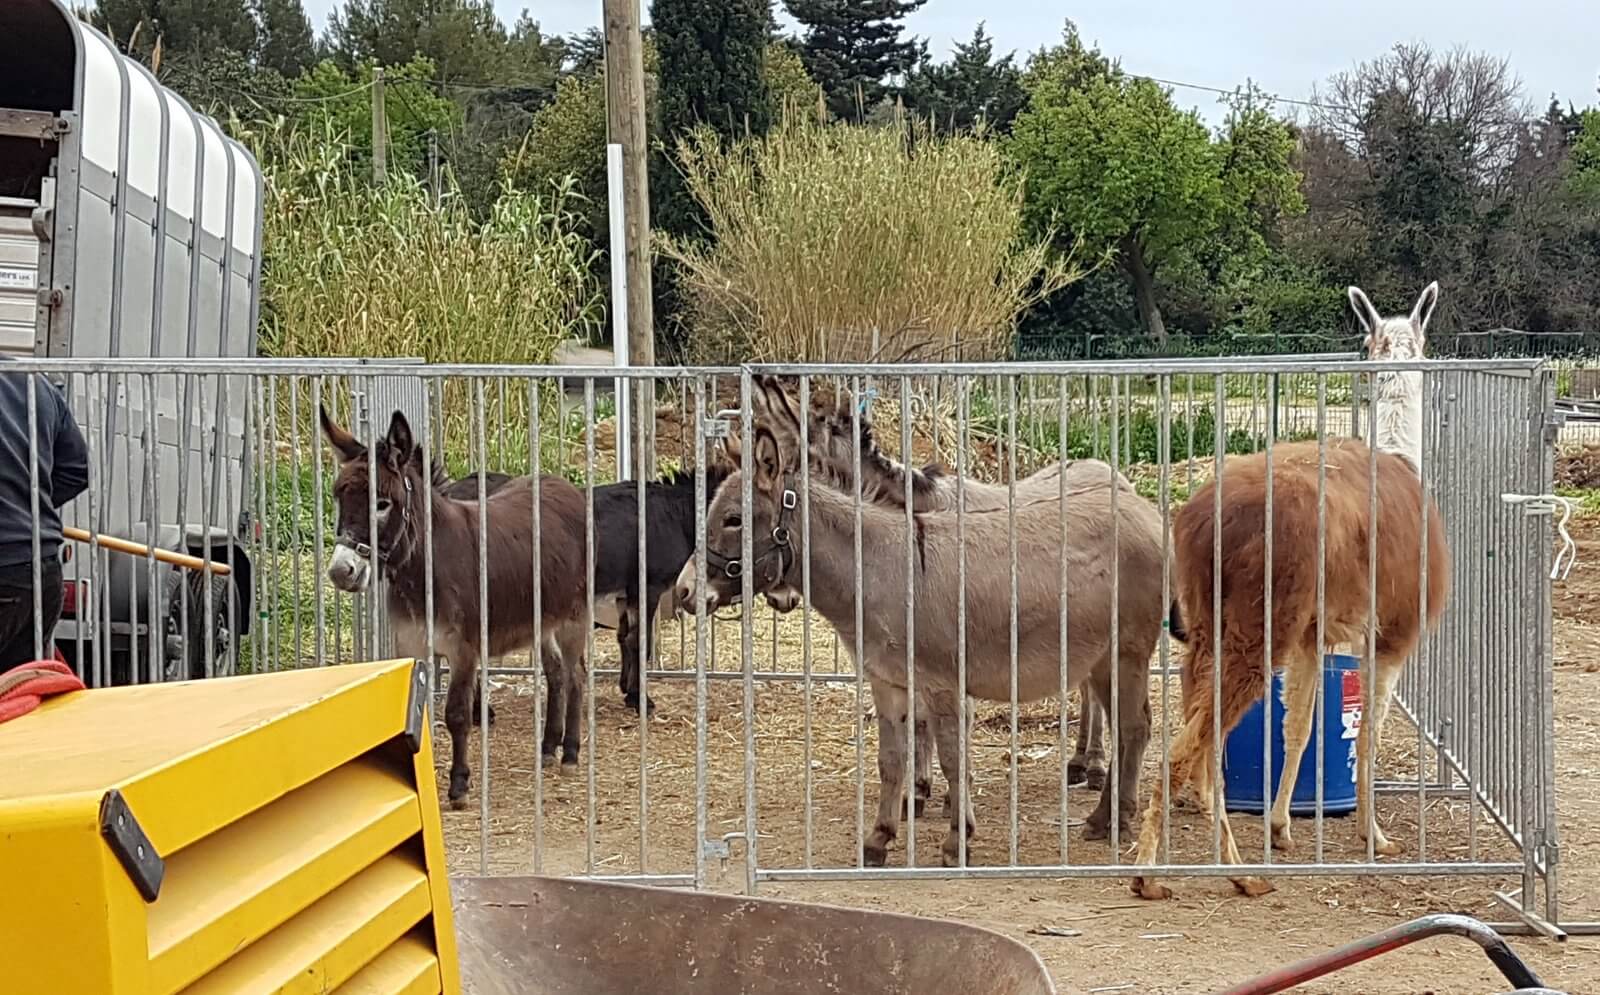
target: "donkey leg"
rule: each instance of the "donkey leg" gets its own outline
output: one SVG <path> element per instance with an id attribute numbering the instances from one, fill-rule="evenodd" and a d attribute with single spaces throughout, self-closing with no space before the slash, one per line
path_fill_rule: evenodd
<path id="1" fill-rule="evenodd" d="M 878 727 L 878 769 L 880 780 L 879 804 L 875 823 L 868 837 L 863 843 L 863 863 L 867 866 L 882 867 L 886 863 L 888 847 L 898 833 L 898 811 L 903 796 L 904 728 L 910 703 L 904 689 L 889 687 L 881 681 L 873 681 L 872 688 Z"/>
<path id="2" fill-rule="evenodd" d="M 948 867 L 960 866 L 960 833 L 970 840 L 975 835 L 975 822 L 971 804 L 970 775 L 960 749 L 959 723 L 966 721 L 965 707 L 967 703 L 951 692 L 938 692 L 929 697 L 929 708 L 937 744 L 940 767 L 950 788 L 945 811 L 950 827 L 942 848 L 942 863 Z"/>
<path id="3" fill-rule="evenodd" d="M 1309 656 L 1302 652 L 1288 662 L 1283 676 L 1285 707 L 1282 733 L 1285 751 L 1284 764 L 1273 800 L 1270 819 L 1272 845 L 1275 849 L 1288 850 L 1292 848 L 1290 805 L 1303 755 L 1309 740 L 1314 718 L 1317 686 L 1321 678 L 1319 661 L 1314 653 Z"/>
<path id="4" fill-rule="evenodd" d="M 634 711 L 638 711 L 638 659 L 636 654 L 637 640 L 634 635 L 636 628 L 633 622 L 634 613 L 631 605 L 623 607 L 619 614 L 616 636 L 621 663 L 619 668 L 618 685 L 626 707 Z"/>
<path id="5" fill-rule="evenodd" d="M 471 709 L 477 677 L 478 664 L 476 652 L 465 646 L 453 648 L 450 656 L 451 675 L 447 693 L 445 713 L 446 726 L 451 736 L 452 757 L 449 777 L 448 800 L 453 809 L 464 809 L 470 777 L 470 768 L 467 761 L 471 720 Z"/>
<path id="6" fill-rule="evenodd" d="M 554 765 L 558 747 L 564 737 L 566 718 L 565 706 L 568 680 L 560 650 L 553 635 L 546 634 L 542 644 L 538 649 L 546 683 L 545 717 L 544 728 L 540 746 L 541 755 L 546 765 Z"/>
<path id="7" fill-rule="evenodd" d="M 1118 716 L 1114 754 L 1117 765 L 1117 792 L 1114 800 L 1110 778 L 1102 784 L 1099 804 L 1085 821 L 1083 836 L 1089 841 L 1109 837 L 1112 805 L 1115 800 L 1119 831 L 1128 831 L 1137 810 L 1138 786 L 1144 754 L 1148 744 L 1152 719 L 1148 697 L 1147 654 L 1127 654 L 1120 667 L 1121 678 L 1118 696 Z M 1111 708 L 1111 691 L 1109 677 L 1096 674 L 1085 681 L 1085 690 L 1093 689 L 1093 696 L 1085 695 L 1100 715 L 1109 715 Z"/>
<path id="8" fill-rule="evenodd" d="M 1068 785 L 1083 784 L 1093 791 L 1103 788 L 1106 774 L 1104 735 L 1105 712 L 1087 680 L 1079 688 L 1080 704 L 1078 734 L 1074 753 L 1068 764 Z"/>
<path id="9" fill-rule="evenodd" d="M 587 682 L 587 635 L 586 626 L 573 624 L 563 627 L 560 637 L 560 654 L 567 682 L 565 728 L 562 740 L 562 755 L 561 764 L 563 768 L 575 768 L 579 761 L 582 727 L 582 714 Z"/>
<path id="10" fill-rule="evenodd" d="M 648 716 L 654 712 L 655 702 L 647 695 L 640 695 L 642 681 L 638 673 L 638 668 L 647 668 L 656 659 L 656 630 L 658 610 L 663 590 L 649 590 L 645 607 L 641 611 L 643 638 L 643 649 L 636 651 L 636 671 L 634 677 L 635 708 L 642 704 L 644 714 Z"/>
<path id="11" fill-rule="evenodd" d="M 923 817 L 927 802 L 931 796 L 931 771 L 936 721 L 926 701 L 921 701 L 915 706 L 915 747 L 912 794 L 909 799 L 902 802 L 901 819 L 906 819 L 908 807 L 913 808 L 917 818 Z"/>
<path id="12" fill-rule="evenodd" d="M 1376 668 L 1376 684 L 1372 698 L 1373 713 L 1370 718 L 1364 715 L 1357 738 L 1357 807 L 1356 816 L 1358 831 L 1362 840 L 1367 840 L 1369 811 L 1368 801 L 1369 789 L 1368 779 L 1376 780 L 1376 763 L 1383 726 L 1387 716 L 1394 688 L 1405 661 L 1405 653 L 1396 657 L 1380 655 Z M 1401 847 L 1388 839 L 1377 823 L 1374 814 L 1371 826 L 1373 850 L 1376 855 L 1392 856 L 1400 853 Z"/>

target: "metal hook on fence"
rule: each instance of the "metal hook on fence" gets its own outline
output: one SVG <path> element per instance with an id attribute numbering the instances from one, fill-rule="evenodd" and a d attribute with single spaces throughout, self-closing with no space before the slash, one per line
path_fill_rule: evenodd
<path id="1" fill-rule="evenodd" d="M 1499 496 L 1504 503 L 1522 506 L 1525 515 L 1553 515 L 1558 506 L 1563 510 L 1556 527 L 1562 541 L 1562 548 L 1555 557 L 1550 575 L 1551 580 L 1565 580 L 1576 561 L 1577 547 L 1568 530 L 1567 526 L 1573 512 L 1572 499 L 1552 494 L 1528 495 L 1509 493 L 1503 493 Z"/>

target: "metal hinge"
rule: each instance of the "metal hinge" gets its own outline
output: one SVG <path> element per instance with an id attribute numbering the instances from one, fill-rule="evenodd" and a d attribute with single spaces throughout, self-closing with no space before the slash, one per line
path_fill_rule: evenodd
<path id="1" fill-rule="evenodd" d="M 707 439 L 724 439 L 729 437 L 732 429 L 731 423 L 725 419 L 713 417 L 714 418 L 703 418 L 701 422 L 702 436 Z"/>
<path id="2" fill-rule="evenodd" d="M 427 662 L 421 660 L 415 660 L 408 690 L 404 736 L 413 755 L 420 751 L 429 702 Z"/>
<path id="3" fill-rule="evenodd" d="M 117 789 L 112 789 L 103 796 L 99 812 L 99 831 L 147 903 L 157 899 L 164 876 L 164 862 L 132 813 L 125 799 Z"/>
<path id="4" fill-rule="evenodd" d="M 1552 444 L 1558 441 L 1560 434 L 1566 423 L 1567 417 L 1566 412 L 1553 410 L 1546 412 L 1543 424 L 1544 443 Z"/>

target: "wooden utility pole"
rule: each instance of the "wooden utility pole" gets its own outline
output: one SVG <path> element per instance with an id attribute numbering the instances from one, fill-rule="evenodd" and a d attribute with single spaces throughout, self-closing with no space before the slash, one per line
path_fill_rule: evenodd
<path id="1" fill-rule="evenodd" d="M 641 31 L 640 0 L 603 0 L 608 141 L 622 146 L 623 159 L 625 220 L 624 233 L 629 365 L 635 367 L 655 366 L 652 296 L 648 172 L 648 142 Z M 643 434 L 644 445 L 636 447 L 636 463 L 641 479 L 654 479 L 654 390 L 646 383 L 634 392 L 632 428 L 637 440 Z"/>
<path id="2" fill-rule="evenodd" d="M 374 182 L 379 185 L 386 183 L 387 169 L 387 124 L 385 104 L 384 79 L 384 71 L 382 67 L 375 67 L 373 71 L 372 100 L 373 168 Z"/>

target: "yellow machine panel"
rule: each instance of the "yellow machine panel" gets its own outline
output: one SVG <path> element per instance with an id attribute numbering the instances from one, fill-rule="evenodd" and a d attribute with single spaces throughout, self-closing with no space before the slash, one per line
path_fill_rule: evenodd
<path id="1" fill-rule="evenodd" d="M 321 992 L 458 993 L 459 975 L 427 717 L 426 671 L 406 660 L 161 685 L 90 690 L 48 700 L 33 712 L 0 725 L 0 917 L 7 995 Z"/>

